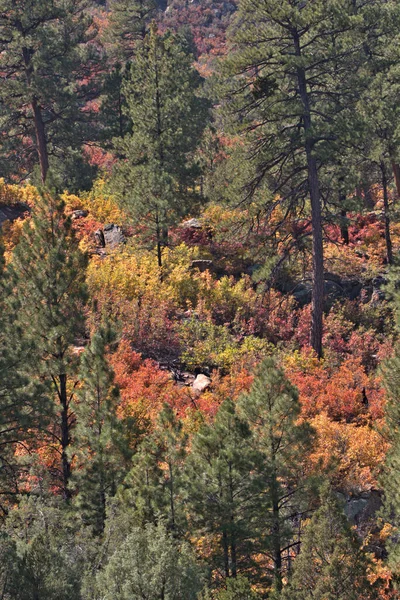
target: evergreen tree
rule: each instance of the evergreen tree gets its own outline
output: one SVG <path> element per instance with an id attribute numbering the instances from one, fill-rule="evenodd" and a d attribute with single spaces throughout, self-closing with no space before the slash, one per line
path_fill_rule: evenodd
<path id="1" fill-rule="evenodd" d="M 42 386 L 34 384 L 24 373 L 24 365 L 27 358 L 27 348 L 21 339 L 22 332 L 15 322 L 15 316 L 7 303 L 7 299 L 12 297 L 13 291 L 5 269 L 2 240 L 0 239 L 0 383 L 0 474 L 1 488 L 0 509 L 3 513 L 7 513 L 7 495 L 18 493 L 19 466 L 15 456 L 15 451 L 18 445 L 28 441 L 32 441 L 32 430 L 43 421 L 43 414 L 48 408 L 47 403 Z"/>
<path id="2" fill-rule="evenodd" d="M 157 2 L 154 0 L 110 0 L 109 5 L 110 14 L 109 17 L 109 23 L 106 33 L 106 39 L 111 45 L 111 53 L 124 64 L 128 61 L 132 60 L 138 40 L 144 40 L 147 33 L 150 22 L 155 18 L 157 9 Z"/>
<path id="3" fill-rule="evenodd" d="M 191 453 L 186 463 L 187 493 L 190 517 L 199 532 L 211 536 L 218 545 L 212 551 L 212 564 L 223 578 L 235 577 L 255 565 L 251 559 L 254 542 L 254 522 L 258 507 L 258 498 L 261 484 L 258 478 L 260 455 L 251 448 L 251 435 L 247 422 L 239 417 L 231 400 L 225 400 L 221 406 L 212 425 L 203 425 L 193 440 Z"/>
<path id="4" fill-rule="evenodd" d="M 32 379 L 38 378 L 47 383 L 48 388 L 57 400 L 51 420 L 51 436 L 60 448 L 62 471 L 62 485 L 64 496 L 69 497 L 68 485 L 71 469 L 67 450 L 71 440 L 71 430 L 74 424 L 74 418 L 71 409 L 77 378 L 78 357 L 73 351 L 73 346 L 82 334 L 84 325 L 83 308 L 86 298 L 85 273 L 87 258 L 80 250 L 69 218 L 65 215 L 63 203 L 44 191 L 33 212 L 32 218 L 25 222 L 20 240 L 14 251 L 8 270 L 13 291 L 9 301 L 9 308 L 16 316 L 16 323 L 29 350 L 29 359 L 25 366 L 25 373 Z"/>
<path id="5" fill-rule="evenodd" d="M 384 493 L 382 516 L 393 528 L 393 533 L 387 542 L 389 553 L 389 562 L 398 584 L 400 580 L 400 553 L 398 541 L 398 533 L 400 529 L 400 348 L 397 342 L 394 355 L 383 367 L 384 383 L 387 395 L 387 401 L 385 407 L 385 420 L 386 424 L 385 435 L 390 444 L 386 457 L 383 472 L 381 476 L 381 483 Z M 398 303 L 398 298 L 396 293 L 396 303 Z M 396 329 L 400 327 L 398 321 Z M 399 313 L 396 318 L 399 319 Z"/>
<path id="6" fill-rule="evenodd" d="M 115 551 L 103 571 L 98 574 L 95 594 L 91 593 L 89 598 L 99 600 L 139 600 L 143 599 L 154 600 L 196 600 L 203 586 L 203 570 L 198 566 L 190 549 L 186 544 L 178 545 L 168 533 L 165 527 L 161 523 L 157 526 L 148 523 L 144 528 L 135 528 L 121 545 Z"/>
<path id="7" fill-rule="evenodd" d="M 79 514 L 85 524 L 90 525 L 97 534 L 103 531 L 105 522 L 107 497 L 115 493 L 119 478 L 124 476 L 121 433 L 116 412 L 119 398 L 119 391 L 114 382 L 114 374 L 107 360 L 106 354 L 108 345 L 112 342 L 113 336 L 109 328 L 102 327 L 92 335 L 90 346 L 84 351 L 81 361 L 79 375 L 80 385 L 72 408 L 77 422 L 69 453 L 75 464 L 71 485 L 79 491 L 76 501 Z"/>
<path id="8" fill-rule="evenodd" d="M 262 456 L 263 462 L 261 470 L 264 488 L 259 498 L 257 509 L 258 519 L 256 538 L 259 544 L 259 550 L 273 566 L 274 587 L 279 592 L 282 588 L 282 580 L 290 550 L 299 543 L 294 535 L 293 526 L 307 508 L 307 480 L 305 466 L 305 459 L 312 446 L 313 432 L 308 423 L 299 423 L 300 409 L 297 390 L 287 380 L 282 370 L 277 368 L 272 359 L 266 359 L 259 368 L 257 376 L 249 393 L 242 396 L 238 403 L 238 412 L 249 424 L 252 434 L 252 442 L 255 448 Z"/>
<path id="9" fill-rule="evenodd" d="M 361 546 L 356 534 L 351 528 L 340 506 L 331 491 L 325 491 L 322 500 L 320 507 L 306 526 L 300 552 L 294 563 L 294 572 L 289 585 L 285 588 L 281 598 L 289 600 L 360 600 L 358 599 L 372 600 L 379 597 L 367 577 L 370 564 Z"/>
<path id="10" fill-rule="evenodd" d="M 249 196 L 261 187 L 270 212 L 280 204 L 287 218 L 297 218 L 309 206 L 312 231 L 312 277 L 313 281 L 311 343 L 318 356 L 322 356 L 322 331 L 324 284 L 323 237 L 323 216 L 322 207 L 324 192 L 321 180 L 321 171 L 337 152 L 337 140 L 345 135 L 348 117 L 358 97 L 354 81 L 354 64 L 358 65 L 359 45 L 357 36 L 353 37 L 354 23 L 353 2 L 345 0 L 303 2 L 268 0 L 241 0 L 232 38 L 233 44 L 231 56 L 228 60 L 229 72 L 237 76 L 226 95 L 225 107 L 237 116 L 239 131 L 246 133 L 250 148 L 248 159 L 253 165 L 253 174 L 247 186 Z"/>
<path id="11" fill-rule="evenodd" d="M 14 559 L 14 564 L 10 573 L 9 588 L 9 600 L 63 600 L 81 598 L 80 587 L 86 561 L 90 560 L 90 544 L 83 531 L 78 533 L 68 514 L 66 505 L 58 499 L 39 492 L 39 495 L 33 494 L 20 500 L 20 504 L 11 511 L 3 527 L 4 531 L 3 542 L 10 551 L 9 560 Z"/>
<path id="12" fill-rule="evenodd" d="M 131 214 L 134 220 L 151 229 L 156 238 L 158 263 L 162 266 L 162 249 L 168 242 L 168 229 L 178 216 L 185 214 L 195 196 L 195 172 L 193 155 L 207 121 L 207 103 L 197 95 L 201 82 L 200 76 L 191 65 L 193 59 L 187 50 L 187 43 L 181 38 L 169 32 L 161 36 L 154 23 L 149 33 L 137 50 L 134 66 L 124 87 L 124 94 L 127 100 L 127 115 L 133 122 L 133 131 L 122 139 L 115 142 L 117 155 L 120 159 L 114 171 L 113 186 L 123 205 Z"/>
<path id="13" fill-rule="evenodd" d="M 184 530 L 184 516 L 182 496 L 182 474 L 186 455 L 187 437 L 183 430 L 182 424 L 170 406 L 165 404 L 158 417 L 156 426 L 151 436 L 142 443 L 133 459 L 133 467 L 124 482 L 124 488 L 120 493 L 122 503 L 120 508 L 124 512 L 131 512 L 134 521 L 142 526 L 149 522 L 156 523 L 161 519 L 174 535 L 182 534 Z"/>
<path id="14" fill-rule="evenodd" d="M 68 147 L 80 148 L 88 133 L 88 125 L 91 112 L 86 109 L 85 100 L 93 98 L 94 87 L 90 84 L 95 57 L 93 53 L 94 45 L 89 43 L 95 32 L 93 24 L 86 11 L 89 3 L 85 0 L 44 0 L 40 2 L 33 0 L 0 0 L 0 70 L 1 76 L 0 99 L 0 125 L 2 132 L 3 153 L 9 162 L 13 158 L 16 170 L 29 171 L 38 159 L 43 183 L 46 179 L 51 155 L 64 158 Z M 22 148 L 23 160 L 20 165 Z"/>
<path id="15" fill-rule="evenodd" d="M 398 104 L 400 91 L 399 52 L 399 42 L 400 10 L 398 3 L 379 0 L 370 0 L 363 9 L 362 31 L 364 35 L 364 65 L 365 77 L 368 82 L 361 96 L 357 108 L 363 122 L 363 133 L 360 146 L 357 150 L 363 168 L 375 174 L 375 180 L 382 186 L 383 200 L 383 216 L 385 228 L 386 254 L 387 264 L 393 264 L 393 253 L 390 229 L 389 187 L 392 177 L 391 170 L 398 178 L 398 143 L 399 139 L 398 122 L 399 113 Z"/>

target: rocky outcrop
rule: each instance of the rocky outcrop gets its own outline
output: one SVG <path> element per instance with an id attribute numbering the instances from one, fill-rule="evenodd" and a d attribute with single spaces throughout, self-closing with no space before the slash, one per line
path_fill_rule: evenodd
<path id="1" fill-rule="evenodd" d="M 126 240 L 121 228 L 117 225 L 113 224 L 106 224 L 103 229 L 98 229 L 94 234 L 97 246 L 100 248 L 110 249 L 114 249 L 120 245 L 125 244 Z"/>
<path id="2" fill-rule="evenodd" d="M 17 203 L 9 205 L 0 203 L 0 226 L 6 221 L 13 221 L 24 216 L 26 213 L 30 212 L 29 206 L 23 203 Z"/>
<path id="3" fill-rule="evenodd" d="M 385 299 L 384 287 L 387 283 L 387 277 L 383 274 L 368 280 L 363 280 L 359 278 L 353 278 L 341 277 L 335 274 L 326 273 L 324 282 L 325 292 L 325 301 L 328 306 L 336 300 L 345 298 L 351 300 L 359 299 L 364 303 L 370 302 L 375 305 Z M 312 288 L 312 284 L 311 279 L 304 279 L 293 287 L 291 292 L 299 304 L 303 306 L 311 302 Z"/>
<path id="4" fill-rule="evenodd" d="M 76 220 L 78 219 L 87 217 L 89 213 L 88 212 L 87 210 L 74 210 L 72 213 L 71 218 L 72 220 Z"/>

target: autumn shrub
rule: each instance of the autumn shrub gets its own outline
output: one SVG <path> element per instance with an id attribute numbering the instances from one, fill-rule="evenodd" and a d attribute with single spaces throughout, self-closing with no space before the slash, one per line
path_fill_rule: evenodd
<path id="1" fill-rule="evenodd" d="M 384 399 L 383 391 L 379 381 L 374 375 L 368 375 L 359 359 L 351 356 L 346 358 L 341 362 L 334 363 L 326 359 L 319 362 L 311 349 L 305 348 L 301 351 L 295 352 L 284 359 L 287 374 L 292 383 L 298 387 L 303 414 L 306 418 L 311 418 L 324 411 L 331 419 L 351 421 L 369 414 L 375 418 L 381 417 Z"/>
<path id="2" fill-rule="evenodd" d="M 329 418 L 325 412 L 313 418 L 311 422 L 317 433 L 317 442 L 314 450 L 310 458 L 312 464 L 317 471 L 323 470 L 329 477 L 335 487 L 347 494 L 357 494 L 377 486 L 377 480 L 387 449 L 387 443 L 381 434 L 369 424 L 352 424 L 334 421 Z"/>
<path id="3" fill-rule="evenodd" d="M 206 368 L 210 369 L 217 368 L 227 373 L 235 365 L 240 364 L 244 365 L 255 357 L 259 359 L 273 351 L 272 346 L 265 340 L 254 336 L 234 337 L 229 331 L 227 327 L 216 325 L 209 321 L 202 321 L 193 317 L 182 323 L 179 332 L 182 349 L 181 359 L 188 369 L 193 370 Z"/>

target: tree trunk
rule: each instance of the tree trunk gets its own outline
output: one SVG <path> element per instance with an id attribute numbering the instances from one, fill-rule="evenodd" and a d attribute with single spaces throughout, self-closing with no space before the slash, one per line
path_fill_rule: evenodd
<path id="1" fill-rule="evenodd" d="M 229 555 L 228 538 L 226 530 L 223 530 L 222 537 L 223 556 L 224 558 L 224 567 L 225 577 L 228 578 L 230 577 L 229 560 Z"/>
<path id="2" fill-rule="evenodd" d="M 272 531 L 273 556 L 274 568 L 274 578 L 276 590 L 280 593 L 283 587 L 282 574 L 282 560 L 281 543 L 280 520 L 279 497 L 278 499 L 277 489 L 278 485 L 275 473 L 272 476 L 272 483 L 271 487 L 273 516 Z"/>
<path id="3" fill-rule="evenodd" d="M 400 166 L 394 159 L 392 162 L 392 168 L 396 186 L 397 194 L 397 195 L 400 199 Z"/>
<path id="4" fill-rule="evenodd" d="M 45 130 L 41 109 L 35 95 L 32 96 L 31 103 L 31 107 L 33 112 L 37 149 L 41 172 L 42 183 L 44 184 L 46 179 L 49 167 L 48 151 Z M 31 48 L 24 46 L 22 49 L 22 53 L 25 67 L 25 71 L 28 87 L 30 87 L 32 82 L 32 76 L 34 72 L 32 60 L 34 52 Z M 20 25 L 20 30 L 22 33 L 22 25 Z"/>
<path id="5" fill-rule="evenodd" d="M 324 270 L 322 224 L 322 216 L 317 165 L 316 159 L 313 153 L 313 141 L 311 137 L 311 129 L 312 125 L 309 98 L 304 67 L 297 67 L 297 77 L 299 92 L 303 107 L 303 121 L 305 136 L 305 146 L 308 174 L 309 191 L 311 204 L 312 242 L 312 263 L 313 267 L 312 278 L 313 287 L 312 292 L 312 321 L 310 339 L 311 344 L 319 359 L 322 355 L 323 313 L 324 285 Z M 301 57 L 301 52 L 299 36 L 297 31 L 293 31 L 293 38 L 296 56 Z"/>
<path id="6" fill-rule="evenodd" d="M 387 172 L 385 163 L 382 161 L 380 166 L 382 175 L 383 198 L 384 204 L 384 220 L 385 236 L 386 248 L 387 262 L 389 265 L 393 264 L 393 254 L 391 237 L 390 230 L 389 202 L 388 197 L 388 187 Z"/>
<path id="7" fill-rule="evenodd" d="M 341 219 L 340 220 L 340 226 L 341 236 L 342 240 L 345 245 L 349 245 L 349 234 L 347 216 L 347 210 L 343 209 L 340 214 Z"/>
<path id="8" fill-rule="evenodd" d="M 63 487 L 64 498 L 68 500 L 71 496 L 68 486 L 71 473 L 70 463 L 67 452 L 70 443 L 69 426 L 69 412 L 67 386 L 67 378 L 66 374 L 59 374 L 60 394 L 59 394 L 61 406 L 61 437 L 62 459 Z"/>
<path id="9" fill-rule="evenodd" d="M 37 149 L 39 158 L 41 173 L 42 183 L 44 184 L 46 180 L 47 175 L 49 168 L 49 163 L 47 145 L 46 137 L 45 132 L 45 128 L 40 107 L 38 105 L 36 98 L 33 98 L 32 103 L 32 108 L 34 115 L 35 130 L 37 145 Z"/>

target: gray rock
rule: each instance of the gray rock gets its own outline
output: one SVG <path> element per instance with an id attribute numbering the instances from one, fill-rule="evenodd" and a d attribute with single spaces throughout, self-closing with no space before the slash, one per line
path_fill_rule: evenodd
<path id="1" fill-rule="evenodd" d="M 126 242 L 125 237 L 123 233 L 121 228 L 117 225 L 113 224 L 108 224 L 104 226 L 103 232 L 104 234 L 105 248 L 114 248 Z"/>
<path id="2" fill-rule="evenodd" d="M 101 248 L 105 248 L 105 240 L 103 230 L 99 229 L 96 231 L 95 231 L 94 235 L 96 242 L 97 246 L 98 246 Z"/>
<path id="3" fill-rule="evenodd" d="M 194 229 L 200 229 L 202 228 L 202 224 L 201 223 L 198 219 L 194 218 L 193 218 L 186 221 L 181 226 L 187 229 L 193 228 Z"/>
<path id="4" fill-rule="evenodd" d="M 87 210 L 75 210 L 72 212 L 71 219 L 74 220 L 87 217 L 89 213 L 88 212 Z"/>
<path id="5" fill-rule="evenodd" d="M 25 213 L 30 212 L 29 206 L 23 203 L 16 203 L 11 205 L 5 204 L 0 203 L 0 226 L 6 221 L 13 221 L 24 216 Z"/>
<path id="6" fill-rule="evenodd" d="M 211 383 L 212 383 L 210 378 L 203 374 L 198 374 L 192 385 L 192 389 L 200 393 L 204 392 L 206 389 L 210 387 Z"/>

